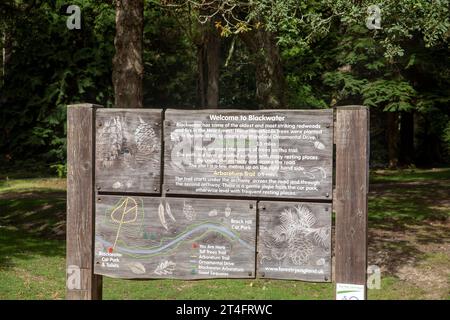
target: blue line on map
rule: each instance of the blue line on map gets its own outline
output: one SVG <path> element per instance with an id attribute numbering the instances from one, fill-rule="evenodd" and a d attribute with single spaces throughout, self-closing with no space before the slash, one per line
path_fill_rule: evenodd
<path id="1" fill-rule="evenodd" d="M 194 233 L 204 229 L 208 230 L 212 230 L 217 232 L 228 236 L 234 240 L 238 240 L 238 242 L 250 250 L 254 250 L 254 246 L 250 245 L 241 239 L 234 233 L 226 228 L 222 226 L 218 226 L 210 223 L 206 223 L 198 226 L 167 243 L 159 247 L 152 249 L 133 249 L 116 246 L 116 250 L 124 253 L 139 254 L 152 254 L 159 253 L 166 250 L 170 248 L 179 242 L 184 240 Z M 107 246 L 112 246 L 112 243 L 105 240 L 99 236 L 96 236 L 96 240 Z"/>

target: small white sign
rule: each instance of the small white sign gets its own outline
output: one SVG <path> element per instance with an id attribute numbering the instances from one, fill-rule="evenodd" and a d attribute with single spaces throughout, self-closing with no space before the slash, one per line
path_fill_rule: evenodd
<path id="1" fill-rule="evenodd" d="M 336 300 L 365 300 L 365 286 L 363 285 L 349 284 L 337 283 L 336 286 Z"/>

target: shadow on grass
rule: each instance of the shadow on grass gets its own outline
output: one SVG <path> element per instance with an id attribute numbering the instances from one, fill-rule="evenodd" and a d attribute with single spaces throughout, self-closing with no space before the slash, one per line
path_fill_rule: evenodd
<path id="1" fill-rule="evenodd" d="M 34 255 L 49 256 L 64 256 L 64 246 L 65 232 L 66 192 L 40 191 L 29 191 L 9 193 L 0 197 L 0 269 L 9 268 L 14 266 L 14 259 L 31 259 Z"/>
<path id="2" fill-rule="evenodd" d="M 371 185 L 371 190 L 369 194 L 369 251 L 370 263 L 384 266 L 388 273 L 395 274 L 403 265 L 415 265 L 426 258 L 427 250 L 432 246 L 436 247 L 450 243 L 450 227 L 449 223 L 450 215 L 450 180 L 436 180 L 432 181 L 395 182 Z"/>
<path id="3" fill-rule="evenodd" d="M 43 191 L 27 191 L 25 192 L 10 193 L 7 197 L 0 197 L 0 208 L 2 208 L 0 215 L 0 226 L 8 226 L 13 227 L 17 230 L 31 236 L 35 236 L 47 239 L 64 239 L 65 235 L 66 197 L 65 192 Z"/>
<path id="4" fill-rule="evenodd" d="M 438 172 L 419 172 L 407 173 L 407 179 L 402 179 L 390 173 L 392 181 L 370 185 L 369 204 L 369 247 L 372 263 L 384 265 L 389 273 L 395 273 L 402 265 L 419 262 L 426 255 L 421 245 L 441 244 L 450 243 L 450 227 L 448 222 L 450 217 L 450 179 L 437 179 L 450 175 L 450 169 L 443 169 Z M 66 211 L 66 191 L 57 191 L 45 188 L 51 183 L 41 185 L 33 189 L 14 190 L 0 194 L 0 268 L 10 266 L 13 262 L 14 257 L 26 259 L 31 255 L 64 255 L 64 241 L 55 241 L 65 239 Z M 436 179 L 419 181 L 418 174 L 425 178 Z M 408 180 L 412 174 L 416 175 L 413 181 Z"/>
<path id="5" fill-rule="evenodd" d="M 14 267 L 14 259 L 19 259 L 23 260 L 32 259 L 36 256 L 47 256 L 52 257 L 57 256 L 61 257 L 65 255 L 65 245 L 63 241 L 47 240 L 37 237 L 33 237 L 23 233 L 23 232 L 2 226 L 0 229 L 0 270 Z"/>
<path id="6" fill-rule="evenodd" d="M 405 226 L 411 224 L 422 224 L 432 221 L 445 221 L 450 218 L 450 181 L 444 181 L 431 184 L 422 184 L 406 185 L 395 183 L 387 185 L 372 187 L 369 196 L 369 220 L 372 226 L 388 229 L 401 229 Z"/>

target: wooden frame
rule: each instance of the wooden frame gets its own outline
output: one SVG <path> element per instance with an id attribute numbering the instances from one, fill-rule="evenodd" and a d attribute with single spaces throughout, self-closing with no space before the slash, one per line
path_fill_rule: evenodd
<path id="1" fill-rule="evenodd" d="M 333 205 L 336 213 L 335 256 L 335 279 L 336 283 L 364 285 L 365 296 L 366 298 L 367 265 L 368 200 L 367 196 L 369 187 L 369 127 L 369 112 L 368 108 L 360 106 L 337 107 L 336 114 L 335 142 L 336 146 L 336 180 L 335 195 L 333 199 Z"/>
<path id="2" fill-rule="evenodd" d="M 96 108 L 101 107 L 91 104 L 69 105 L 67 115 L 67 200 L 67 229 L 66 234 L 67 256 L 66 260 L 67 268 L 67 299 L 80 300 L 102 299 L 102 277 L 93 274 L 94 222 L 94 201 L 95 197 L 94 184 L 94 153 L 95 148 L 94 129 Z"/>
<path id="3" fill-rule="evenodd" d="M 334 127 L 334 137 L 336 152 L 336 184 L 332 202 L 336 217 L 335 266 L 334 281 L 338 283 L 366 285 L 367 253 L 367 202 L 369 162 L 369 109 L 362 106 L 346 106 L 335 108 L 336 121 Z M 94 248 L 95 226 L 94 215 L 97 192 L 95 188 L 95 135 L 96 111 L 100 106 L 88 104 L 69 105 L 67 115 L 67 160 L 68 164 L 67 187 L 67 299 L 76 299 L 89 300 L 102 298 L 102 276 L 94 274 Z"/>

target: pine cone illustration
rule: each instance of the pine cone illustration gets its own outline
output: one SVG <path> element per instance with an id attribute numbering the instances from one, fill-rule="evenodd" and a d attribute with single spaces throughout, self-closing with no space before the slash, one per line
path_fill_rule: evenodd
<path id="1" fill-rule="evenodd" d="M 311 240 L 306 236 L 304 232 L 298 230 L 295 234 L 294 238 L 290 239 L 288 246 L 289 248 L 289 257 L 294 265 L 302 265 L 307 263 L 313 250 L 313 244 Z"/>
<path id="2" fill-rule="evenodd" d="M 136 144 L 137 153 L 136 154 L 136 161 L 148 161 L 152 153 L 156 151 L 159 146 L 159 142 L 155 132 L 151 125 L 147 122 L 143 121 L 141 117 L 139 117 L 139 124 L 134 133 L 135 140 Z"/>
<path id="3" fill-rule="evenodd" d="M 100 158 L 104 167 L 110 167 L 116 159 L 118 159 L 122 148 L 123 140 L 124 139 L 122 122 L 120 117 L 112 117 L 110 120 L 106 121 L 104 126 L 100 134 L 100 139 L 103 143 L 99 147 Z"/>

